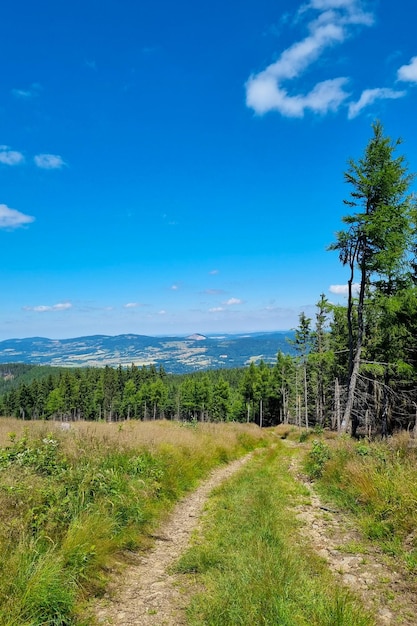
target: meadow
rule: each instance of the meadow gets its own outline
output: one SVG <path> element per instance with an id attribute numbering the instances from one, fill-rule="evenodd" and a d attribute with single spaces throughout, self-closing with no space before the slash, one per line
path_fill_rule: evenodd
<path id="1" fill-rule="evenodd" d="M 197 533 L 192 546 L 179 560 L 176 570 L 188 578 L 187 586 L 197 590 L 188 607 L 188 623 L 192 626 L 251 626 L 255 625 L 280 626 L 375 626 L 376 622 L 371 611 L 366 609 L 358 598 L 333 577 L 325 562 L 315 552 L 310 544 L 308 528 L 298 520 L 296 506 L 310 497 L 309 493 L 303 485 L 297 481 L 289 470 L 293 458 L 299 455 L 300 450 L 279 443 L 261 452 L 236 475 L 217 489 L 210 499 L 201 532 Z"/>
<path id="2" fill-rule="evenodd" d="M 297 503 L 309 501 L 309 493 L 290 468 L 298 467 L 309 476 L 325 501 L 349 514 L 364 540 L 354 548 L 366 555 L 366 542 L 373 542 L 408 578 L 410 591 L 417 587 L 417 449 L 407 432 L 382 442 L 358 441 L 321 430 L 301 430 L 287 424 L 264 430 L 252 424 L 146 421 L 60 423 L 0 418 L 0 626 L 92 626 L 91 599 L 105 594 L 109 581 L 128 560 L 129 552 L 148 549 L 156 529 L 183 495 L 195 488 L 213 469 L 258 448 L 258 452 L 239 473 L 215 490 L 207 506 L 207 513 L 193 544 L 176 565 L 176 571 L 185 577 L 190 602 L 187 617 L 190 626 L 248 624 L 292 626 L 370 626 L 376 623 L 373 615 L 354 594 L 335 581 L 326 564 L 312 550 L 308 527 L 304 527 L 294 513 Z"/>
<path id="3" fill-rule="evenodd" d="M 357 527 L 364 537 L 377 544 L 383 553 L 396 559 L 399 566 L 404 568 L 409 572 L 413 585 L 417 590 L 417 449 L 415 439 L 407 431 L 403 431 L 385 440 L 369 441 L 365 439 L 357 441 L 347 437 L 340 437 L 329 440 L 314 438 L 311 444 L 311 449 L 306 458 L 305 470 L 316 482 L 316 487 L 325 498 L 350 514 L 355 518 Z"/>
<path id="4" fill-rule="evenodd" d="M 35 421 L 31 422 L 2 418 L 0 424 L 0 626 L 66 626 L 82 623 L 83 603 L 89 598 L 104 592 L 114 557 L 120 558 L 123 551 L 140 549 L 149 544 L 152 530 L 182 495 L 191 489 L 215 467 L 266 443 L 267 436 L 255 426 L 228 424 L 187 424 L 163 422 L 76 423 L 64 430 L 59 423 Z"/>

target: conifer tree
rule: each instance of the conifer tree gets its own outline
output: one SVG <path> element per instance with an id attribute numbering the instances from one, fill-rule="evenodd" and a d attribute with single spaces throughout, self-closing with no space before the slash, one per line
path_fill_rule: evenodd
<path id="1" fill-rule="evenodd" d="M 343 202 L 354 211 L 342 218 L 347 228 L 336 233 L 336 242 L 331 245 L 329 249 L 338 250 L 342 264 L 349 267 L 347 316 L 349 335 L 349 357 L 348 390 L 343 422 L 345 430 L 351 429 L 354 436 L 358 423 L 354 410 L 355 393 L 366 329 L 365 304 L 373 286 L 379 287 L 383 284 L 390 293 L 394 293 L 402 272 L 412 233 L 412 196 L 407 195 L 413 176 L 409 173 L 403 156 L 394 157 L 394 154 L 401 141 L 392 142 L 390 138 L 385 136 L 380 121 L 373 124 L 373 135 L 365 149 L 363 157 L 355 161 L 351 158 L 348 162 L 348 168 L 344 175 L 346 181 L 352 188 L 350 199 Z M 355 303 L 354 296 L 355 278 L 359 287 L 356 309 L 357 328 L 355 337 L 353 324 Z"/>

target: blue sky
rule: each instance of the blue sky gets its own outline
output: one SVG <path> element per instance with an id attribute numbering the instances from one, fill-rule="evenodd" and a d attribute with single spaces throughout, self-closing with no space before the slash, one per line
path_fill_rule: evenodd
<path id="1" fill-rule="evenodd" d="M 342 299 L 347 276 L 335 253 L 325 251 L 339 228 L 349 190 L 342 178 L 348 158 L 361 156 L 375 119 L 381 120 L 389 136 L 405 140 L 400 151 L 406 155 L 411 171 L 417 171 L 417 41 L 415 35 L 415 0 L 390 2 L 358 0 L 209 0 L 82 0 L 15 0 L 0 7 L 1 80 L 0 85 L 0 338 L 39 336 L 62 338 L 93 334 L 139 333 L 152 335 L 277 330 L 296 327 L 301 309 L 312 316 L 321 292 L 333 301 Z"/>

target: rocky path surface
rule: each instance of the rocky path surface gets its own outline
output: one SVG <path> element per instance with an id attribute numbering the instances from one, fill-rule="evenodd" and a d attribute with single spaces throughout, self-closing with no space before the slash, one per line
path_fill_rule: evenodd
<path id="1" fill-rule="evenodd" d="M 170 573 L 170 568 L 187 548 L 192 532 L 197 526 L 206 501 L 211 491 L 243 466 L 252 455 L 251 454 L 217 470 L 195 491 L 184 499 L 175 507 L 168 520 L 159 530 L 152 548 L 143 554 L 133 554 L 133 564 L 126 567 L 122 576 L 117 578 L 110 587 L 108 595 L 96 604 L 93 611 L 95 623 L 110 626 L 182 626 L 186 625 L 185 608 L 189 601 L 187 591 L 183 589 L 181 575 Z M 417 626 L 417 582 L 412 583 L 403 572 L 397 571 L 393 562 L 361 537 L 350 518 L 324 504 L 314 490 L 314 485 L 299 471 L 299 458 L 294 456 L 287 467 L 297 481 L 302 482 L 309 492 L 309 497 L 294 503 L 295 512 L 304 525 L 302 535 L 306 544 L 312 547 L 327 563 L 337 580 L 361 596 L 365 605 L 370 606 L 377 616 L 377 626 Z"/>
<path id="2" fill-rule="evenodd" d="M 298 459 L 293 458 L 289 468 L 298 481 L 302 482 L 309 492 L 308 502 L 296 506 L 297 517 L 305 523 L 307 540 L 319 556 L 325 559 L 337 580 L 360 596 L 365 605 L 373 610 L 377 618 L 377 626 L 417 626 L 417 581 L 412 582 L 405 572 L 396 569 L 394 560 L 386 556 L 376 547 L 362 537 L 355 527 L 352 519 L 341 512 L 325 505 L 315 491 L 312 483 L 300 473 Z"/>
<path id="3" fill-rule="evenodd" d="M 97 624 L 125 626 L 180 626 L 185 624 L 184 610 L 187 603 L 187 597 L 179 587 L 180 576 L 170 573 L 170 569 L 187 547 L 191 534 L 197 525 L 209 493 L 243 466 L 252 457 L 252 453 L 242 458 L 214 471 L 207 480 L 191 494 L 183 499 L 174 509 L 168 520 L 159 530 L 153 547 L 143 555 L 135 555 L 136 563 L 126 569 L 122 579 L 115 582 L 106 597 L 93 608 Z"/>

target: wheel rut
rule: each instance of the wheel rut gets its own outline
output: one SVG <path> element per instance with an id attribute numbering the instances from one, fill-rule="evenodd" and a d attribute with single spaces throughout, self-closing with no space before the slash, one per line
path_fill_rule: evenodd
<path id="1" fill-rule="evenodd" d="M 225 466 L 217 469 L 192 493 L 180 501 L 173 510 L 167 521 L 158 529 L 157 534 L 153 536 L 154 546 L 143 554 L 135 554 L 133 558 L 135 562 L 127 567 L 122 576 L 112 583 L 106 596 L 96 604 L 92 610 L 96 624 L 120 626 L 181 626 L 185 624 L 185 608 L 188 603 L 187 594 L 181 591 L 179 583 L 180 576 L 169 572 L 172 566 L 186 549 L 189 543 L 191 535 L 197 526 L 210 492 L 240 469 L 251 458 L 253 452 Z"/>

